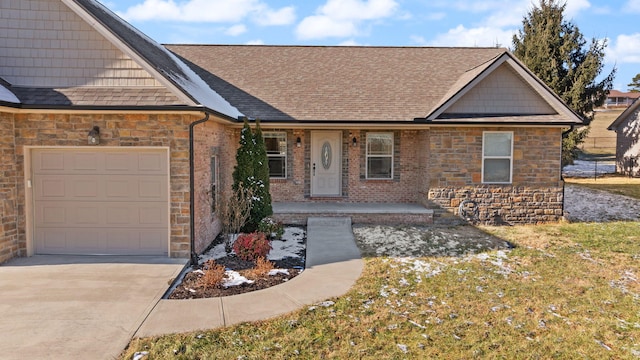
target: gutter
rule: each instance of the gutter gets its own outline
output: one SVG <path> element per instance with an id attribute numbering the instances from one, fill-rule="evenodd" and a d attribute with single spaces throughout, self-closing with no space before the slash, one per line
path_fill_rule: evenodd
<path id="1" fill-rule="evenodd" d="M 189 127 L 189 157 L 190 179 L 190 258 L 191 266 L 194 266 L 198 264 L 198 255 L 195 250 L 195 208 L 194 203 L 195 197 L 194 193 L 195 189 L 194 151 L 194 127 L 209 120 L 209 113 L 205 112 L 205 117 L 190 124 Z"/>

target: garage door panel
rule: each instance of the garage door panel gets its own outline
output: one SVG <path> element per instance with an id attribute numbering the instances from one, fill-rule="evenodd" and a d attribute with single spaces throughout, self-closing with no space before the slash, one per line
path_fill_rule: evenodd
<path id="1" fill-rule="evenodd" d="M 48 228 L 36 235 L 36 247 L 39 254 L 97 254 L 95 250 L 100 248 L 101 238 L 101 233 L 88 233 L 80 231 L 61 228 Z"/>
<path id="2" fill-rule="evenodd" d="M 142 176 L 120 175 L 113 176 L 91 175 L 41 175 L 36 178 L 34 185 L 34 195 L 36 201 L 64 198 L 64 201 L 149 201 L 167 202 L 168 198 L 168 180 L 166 176 Z"/>
<path id="3" fill-rule="evenodd" d="M 92 173 L 97 174 L 150 175 L 163 175 L 168 173 L 168 166 L 166 152 L 149 149 L 136 149 L 132 151 L 114 150 L 110 151 L 86 149 L 79 151 L 42 149 L 33 151 L 32 162 L 32 167 L 35 174 L 81 174 Z"/>
<path id="4" fill-rule="evenodd" d="M 169 219 L 169 168 L 166 150 L 142 149 L 38 149 L 32 151 L 32 161 L 35 233 L 34 240 L 36 253 L 77 254 L 107 254 L 166 255 L 168 251 Z"/>
<path id="5" fill-rule="evenodd" d="M 168 224 L 168 212 L 167 205 L 163 203 L 142 203 L 136 202 L 100 203 L 90 204 L 84 203 L 80 205 L 74 202 L 69 203 L 50 201 L 42 201 L 37 203 L 35 211 L 35 227 L 65 227 L 69 226 L 86 228 L 97 227 L 151 228 Z"/>
<path id="6" fill-rule="evenodd" d="M 96 255 L 104 254 L 121 255 L 167 255 L 167 247 L 165 243 L 166 234 L 161 231 L 151 230 L 144 230 L 132 231 L 119 229 L 101 228 L 96 228 L 92 231 L 86 231 L 79 229 L 61 229 L 51 228 L 41 234 L 36 240 L 40 254 L 72 254 L 79 255 L 83 254 Z"/>

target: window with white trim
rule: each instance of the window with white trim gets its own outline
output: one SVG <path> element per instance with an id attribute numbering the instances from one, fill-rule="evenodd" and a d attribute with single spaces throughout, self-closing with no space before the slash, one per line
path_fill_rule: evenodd
<path id="1" fill-rule="evenodd" d="M 267 154 L 269 167 L 269 174 L 270 178 L 281 179 L 285 179 L 287 176 L 287 134 L 284 132 L 264 132 L 263 136 Z"/>
<path id="2" fill-rule="evenodd" d="M 512 183 L 513 146 L 513 132 L 497 131 L 487 131 L 483 133 L 483 150 L 482 183 Z"/>
<path id="3" fill-rule="evenodd" d="M 393 179 L 393 164 L 394 142 L 394 137 L 393 133 L 384 133 L 368 132 L 366 135 L 366 175 L 367 179 Z"/>

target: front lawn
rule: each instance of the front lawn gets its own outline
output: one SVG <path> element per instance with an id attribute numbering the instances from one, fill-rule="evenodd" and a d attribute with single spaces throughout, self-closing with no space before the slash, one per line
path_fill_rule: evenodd
<path id="1" fill-rule="evenodd" d="M 640 222 L 613 222 L 504 227 L 482 227 L 483 231 L 516 246 L 475 253 L 454 254 L 447 248 L 443 254 L 435 254 L 426 247 L 416 255 L 416 245 L 405 256 L 393 243 L 411 244 L 411 240 L 378 244 L 386 250 L 370 252 L 379 255 L 367 258 L 364 273 L 353 289 L 346 295 L 273 320 L 208 331 L 132 341 L 122 358 L 131 360 L 136 352 L 149 352 L 145 359 L 308 359 L 326 358 L 349 359 L 463 358 L 546 359 L 601 358 L 640 359 Z M 420 237 L 418 230 L 402 233 Z M 384 240 L 367 242 L 367 247 Z M 390 239 L 388 227 L 385 236 Z"/>

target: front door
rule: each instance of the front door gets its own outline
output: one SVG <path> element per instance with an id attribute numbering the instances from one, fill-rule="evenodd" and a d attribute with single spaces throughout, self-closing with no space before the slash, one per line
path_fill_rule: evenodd
<path id="1" fill-rule="evenodd" d="M 342 157 L 341 155 L 342 151 L 341 146 L 342 133 L 339 131 L 313 131 L 311 134 L 311 196 L 341 196 L 341 171 L 342 165 L 341 161 Z"/>

